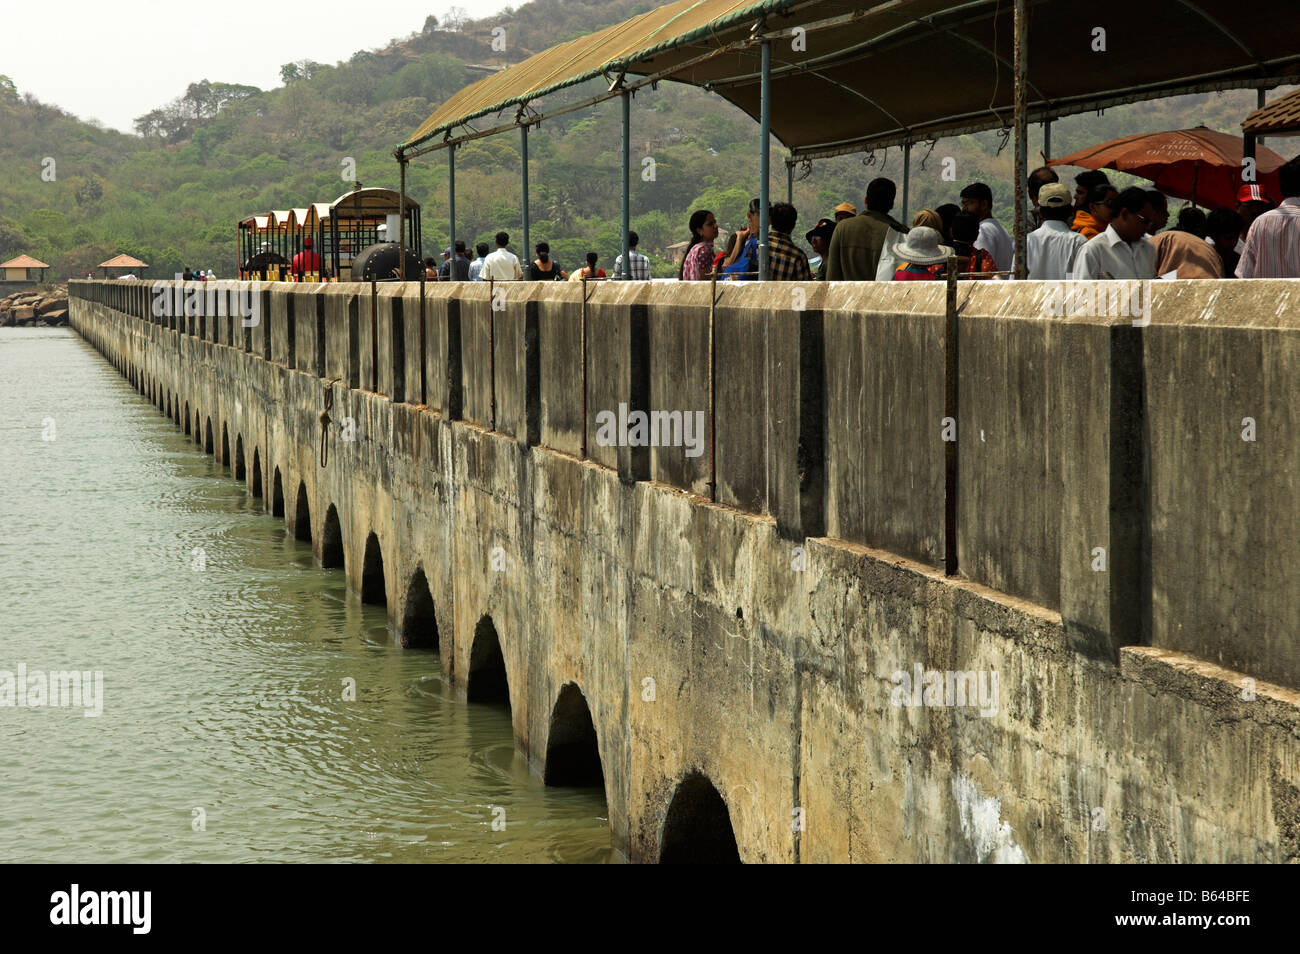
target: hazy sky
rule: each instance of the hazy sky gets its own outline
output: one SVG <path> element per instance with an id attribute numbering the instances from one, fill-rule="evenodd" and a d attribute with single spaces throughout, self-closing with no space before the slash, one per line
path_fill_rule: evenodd
<path id="1" fill-rule="evenodd" d="M 488 16 L 512 4 L 510 0 L 425 0 L 419 3 L 368 3 L 355 0 L 311 0 L 301 3 L 228 3 L 216 7 L 165 0 L 118 0 L 110 4 L 80 0 L 46 3 L 20 2 L 2 3 L 3 40 L 0 44 L 0 74 L 8 75 L 21 91 L 80 116 L 130 133 L 134 118 L 184 93 L 189 83 L 204 79 L 254 85 L 266 89 L 280 85 L 280 65 L 305 58 L 329 64 L 348 59 L 356 50 L 377 48 L 421 29 L 430 12 L 440 18 L 453 6 L 462 7 L 473 19 Z"/>

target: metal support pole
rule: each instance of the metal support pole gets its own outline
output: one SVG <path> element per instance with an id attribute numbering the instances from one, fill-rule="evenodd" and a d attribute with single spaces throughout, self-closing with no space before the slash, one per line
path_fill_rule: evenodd
<path id="1" fill-rule="evenodd" d="M 1048 119 L 1043 124 L 1043 154 L 1046 160 L 1052 158 L 1051 143 L 1051 138 L 1052 120 Z"/>
<path id="2" fill-rule="evenodd" d="M 626 280 L 631 278 L 629 238 L 630 224 L 630 107 L 631 93 L 625 90 L 621 95 L 622 113 L 621 224 L 622 276 Z"/>
<path id="3" fill-rule="evenodd" d="M 787 203 L 793 205 L 793 197 L 794 169 L 793 165 L 787 162 Z"/>
<path id="4" fill-rule="evenodd" d="M 1266 91 L 1264 87 L 1257 88 L 1257 109 L 1261 109 L 1265 106 L 1266 98 Z M 1263 142 L 1263 138 L 1250 137 L 1252 148 L 1250 156 L 1254 157 L 1256 155 L 1255 148 L 1259 143 Z"/>
<path id="5" fill-rule="evenodd" d="M 910 165 L 911 143 L 905 143 L 903 149 L 903 176 L 902 199 L 902 224 L 907 224 L 909 220 L 910 204 Z"/>
<path id="6" fill-rule="evenodd" d="M 521 200 L 522 210 L 522 260 L 528 262 L 530 254 L 529 183 L 528 125 L 521 125 L 521 156 L 522 178 L 522 196 Z"/>
<path id="7" fill-rule="evenodd" d="M 759 281 L 767 281 L 770 275 L 769 246 L 770 158 L 771 68 L 771 39 L 763 38 L 761 45 L 760 131 L 760 203 L 758 244 L 759 260 Z"/>
<path id="8" fill-rule="evenodd" d="M 1014 134 L 1015 142 L 1014 193 L 1014 248 L 1013 277 L 1020 280 L 1026 278 L 1026 200 L 1025 185 L 1027 177 L 1027 84 L 1028 56 L 1026 6 L 1025 0 L 1015 0 L 1014 13 L 1015 52 L 1014 59 Z"/>
<path id="9" fill-rule="evenodd" d="M 457 272 L 456 268 L 458 256 L 456 249 L 456 242 L 455 235 L 456 231 L 455 180 L 455 157 L 456 147 L 452 146 L 448 149 L 449 173 L 449 244 L 452 250 L 448 275 L 448 280 L 457 281 Z"/>
<path id="10" fill-rule="evenodd" d="M 399 169 L 399 219 L 398 223 L 399 243 L 398 273 L 401 280 L 405 281 L 405 243 L 406 237 L 405 233 L 406 217 L 406 168 L 407 160 L 398 153 Z"/>
<path id="11" fill-rule="evenodd" d="M 945 428 L 952 428 L 951 433 L 944 433 L 945 483 L 945 526 L 944 569 L 947 576 L 955 576 L 958 571 L 957 549 L 958 429 L 958 327 L 957 282 L 958 266 L 956 257 L 948 257 L 946 271 L 946 306 L 944 340 L 944 355 L 945 377 L 944 402 Z"/>

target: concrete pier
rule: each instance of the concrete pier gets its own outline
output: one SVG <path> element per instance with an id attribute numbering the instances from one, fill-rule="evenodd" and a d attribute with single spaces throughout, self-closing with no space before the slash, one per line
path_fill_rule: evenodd
<path id="1" fill-rule="evenodd" d="M 721 859 L 768 861 L 1282 862 L 1300 860 L 1300 523 L 1295 381 L 1300 380 L 1300 281 L 1156 282 L 1146 317 L 1055 316 L 1046 283 L 962 282 L 954 338 L 940 283 L 727 285 L 685 284 L 218 284 L 177 289 L 172 283 L 71 282 L 71 325 L 331 566 L 341 566 L 360 599 L 386 603 L 396 639 L 441 653 L 444 674 L 469 700 L 509 699 L 517 743 L 547 782 L 603 781 L 613 842 L 634 861 Z"/>

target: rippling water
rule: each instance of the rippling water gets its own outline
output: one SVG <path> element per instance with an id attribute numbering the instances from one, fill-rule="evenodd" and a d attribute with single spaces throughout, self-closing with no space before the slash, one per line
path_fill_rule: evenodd
<path id="1" fill-rule="evenodd" d="M 604 796 L 599 790 L 546 789 L 516 751 L 506 708 L 468 705 L 443 683 L 437 654 L 402 650 L 389 636 L 384 613 L 348 595 L 342 571 L 317 569 L 308 545 L 294 541 L 227 472 L 202 453 L 70 329 L 0 329 L 0 671 L 99 670 L 104 673 L 103 714 L 87 719 L 81 709 L 0 706 L 0 860 L 69 862 L 256 861 L 612 861 Z M 343 701 L 344 679 L 355 679 L 356 702 Z M 493 831 L 493 808 L 504 808 L 505 831 Z"/>

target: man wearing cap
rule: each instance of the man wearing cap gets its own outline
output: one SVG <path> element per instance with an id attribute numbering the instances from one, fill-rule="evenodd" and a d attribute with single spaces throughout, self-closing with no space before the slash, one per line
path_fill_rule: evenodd
<path id="1" fill-rule="evenodd" d="M 827 260 L 831 238 L 836 227 L 836 222 L 824 218 L 819 220 L 814 228 L 806 233 L 805 237 L 811 247 L 819 258 L 819 263 L 813 280 L 822 281 L 826 280 Z"/>
<path id="2" fill-rule="evenodd" d="M 303 251 L 294 255 L 291 265 L 291 270 L 296 279 L 301 281 L 305 272 L 320 272 L 320 256 L 313 251 L 313 240 L 311 236 L 305 236 L 303 240 Z"/>
<path id="3" fill-rule="evenodd" d="M 1236 212 L 1241 216 L 1243 223 L 1240 238 L 1236 245 L 1235 251 L 1239 257 L 1244 250 L 1244 242 L 1251 225 L 1262 214 L 1273 209 L 1274 204 L 1262 190 L 1258 184 L 1242 184 L 1238 191 L 1237 198 Z"/>
<path id="4" fill-rule="evenodd" d="M 852 218 L 857 215 L 856 207 L 852 204 L 846 201 L 837 205 L 833 211 L 835 223 L 837 223 L 845 219 Z"/>
<path id="5" fill-rule="evenodd" d="M 1235 274 L 1241 278 L 1300 278 L 1300 155 L 1278 169 L 1279 184 L 1283 200 L 1277 208 L 1259 215 L 1250 226 Z"/>
<path id="6" fill-rule="evenodd" d="M 1070 229 L 1069 224 L 1073 211 L 1068 187 L 1058 182 L 1049 182 L 1041 185 L 1038 194 L 1038 211 L 1043 224 L 1027 236 L 1026 249 L 1029 279 L 1062 281 L 1068 279 L 1079 251 L 1088 241 L 1083 235 Z"/>

